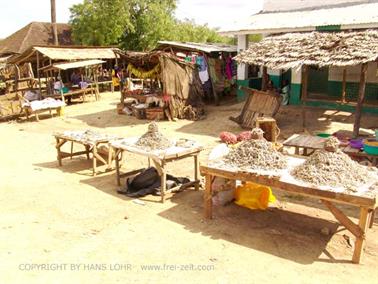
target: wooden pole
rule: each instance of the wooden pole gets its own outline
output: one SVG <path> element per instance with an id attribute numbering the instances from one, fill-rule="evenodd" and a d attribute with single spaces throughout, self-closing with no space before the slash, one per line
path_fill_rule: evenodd
<path id="1" fill-rule="evenodd" d="M 343 104 L 346 103 L 346 79 L 347 71 L 345 66 L 343 70 L 343 75 L 342 90 L 342 102 Z"/>
<path id="2" fill-rule="evenodd" d="M 362 64 L 361 69 L 360 81 L 358 97 L 357 104 L 355 112 L 355 119 L 353 132 L 353 136 L 356 137 L 359 135 L 360 123 L 362 111 L 362 107 L 365 96 L 365 91 L 367 74 L 367 70 L 368 66 L 367 63 L 363 63 L 365 64 Z"/>
<path id="3" fill-rule="evenodd" d="M 262 68 L 262 85 L 261 89 L 262 91 L 266 91 L 267 89 L 267 82 L 268 84 L 267 79 L 268 79 L 267 68 L 268 67 L 264 66 Z"/>
<path id="4" fill-rule="evenodd" d="M 305 65 L 301 68 L 303 68 L 302 77 L 302 88 L 301 92 L 302 102 L 302 115 L 303 129 L 305 132 L 306 126 L 306 106 L 307 98 L 308 80 L 308 66 Z"/>
<path id="5" fill-rule="evenodd" d="M 52 29 L 53 33 L 54 45 L 58 46 L 59 45 L 58 38 L 56 22 L 56 5 L 55 0 L 50 0 L 51 6 L 51 17 Z"/>
<path id="6" fill-rule="evenodd" d="M 39 52 L 37 51 L 36 53 L 37 67 L 38 85 L 39 83 L 39 99 L 43 98 L 42 97 L 41 85 L 40 74 L 40 69 L 39 71 L 40 65 L 39 56 Z"/>

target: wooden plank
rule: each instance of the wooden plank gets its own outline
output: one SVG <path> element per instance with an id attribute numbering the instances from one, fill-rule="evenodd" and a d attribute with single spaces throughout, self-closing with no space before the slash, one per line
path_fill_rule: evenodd
<path id="1" fill-rule="evenodd" d="M 303 128 L 305 131 L 306 127 L 306 106 L 308 87 L 308 66 L 304 65 L 303 64 L 302 81 L 302 116 Z"/>
<path id="2" fill-rule="evenodd" d="M 342 103 L 345 103 L 346 101 L 346 80 L 347 70 L 345 66 L 343 69 L 343 74 L 342 89 L 342 100 L 341 98 Z"/>
<path id="3" fill-rule="evenodd" d="M 165 166 L 164 161 L 162 161 L 161 166 L 161 172 L 162 170 L 161 178 L 161 185 L 160 189 L 161 197 L 161 202 L 164 203 L 166 199 L 166 184 L 167 178 Z"/>
<path id="4" fill-rule="evenodd" d="M 341 211 L 336 207 L 329 201 L 325 200 L 321 200 L 327 207 L 337 220 L 357 238 L 358 238 L 364 235 L 364 233 L 359 226 L 358 226 L 354 223 Z"/>
<path id="5" fill-rule="evenodd" d="M 361 69 L 360 81 L 358 97 L 357 104 L 355 112 L 355 119 L 353 131 L 353 136 L 356 137 L 359 135 L 360 123 L 362 112 L 362 107 L 365 97 L 365 86 L 366 88 L 367 71 L 368 65 L 369 64 L 366 63 L 362 64 Z"/>
<path id="6" fill-rule="evenodd" d="M 116 175 L 117 185 L 119 186 L 121 185 L 121 181 L 120 166 L 120 157 L 123 151 L 122 149 L 115 149 L 115 157 L 116 171 Z"/>
<path id="7" fill-rule="evenodd" d="M 356 206 L 363 206 L 373 208 L 376 206 L 376 198 L 371 198 L 360 196 L 355 196 L 343 193 L 324 190 L 316 188 L 309 187 L 305 187 L 301 185 L 289 183 L 281 181 L 279 177 L 275 177 L 260 175 L 254 173 L 244 172 L 234 172 L 228 171 L 221 169 L 212 168 L 207 166 L 200 166 L 201 174 L 204 175 L 208 174 L 235 180 L 250 181 L 268 186 L 286 191 L 311 197 L 324 199 L 341 203 L 350 204 Z"/>
<path id="8" fill-rule="evenodd" d="M 200 176 L 200 172 L 199 155 L 197 154 L 195 155 L 194 156 L 194 180 L 197 181 L 195 185 L 195 190 L 197 190 L 198 191 L 200 186 L 199 181 Z"/>
<path id="9" fill-rule="evenodd" d="M 70 158 L 72 157 L 81 155 L 86 154 L 86 151 L 82 151 L 74 152 L 70 153 L 61 151 L 60 153 L 63 160 L 63 158 Z"/>
<path id="10" fill-rule="evenodd" d="M 204 203 L 204 217 L 207 219 L 212 219 L 212 206 L 213 208 L 212 199 L 212 175 L 208 174 L 206 174 L 205 177 L 205 184 Z"/>
<path id="11" fill-rule="evenodd" d="M 262 91 L 266 91 L 267 90 L 268 76 L 267 72 L 267 68 L 268 67 L 264 66 L 262 68 L 262 85 L 261 89 Z"/>
<path id="12" fill-rule="evenodd" d="M 360 210 L 360 214 L 359 225 L 360 229 L 362 230 L 364 234 L 356 239 L 355 243 L 354 254 L 353 252 L 352 262 L 358 264 L 360 263 L 362 255 L 363 255 L 363 249 L 365 244 L 366 238 L 365 232 L 367 231 L 368 227 L 368 221 L 367 223 L 369 212 L 368 214 L 368 209 L 364 207 L 363 206 Z"/>
<path id="13" fill-rule="evenodd" d="M 284 146 L 295 147 L 305 147 L 311 149 L 322 149 L 323 147 L 323 143 L 327 140 L 325 139 L 320 137 L 307 135 L 303 134 L 294 134 L 294 135 L 290 137 L 286 140 L 283 143 Z"/>

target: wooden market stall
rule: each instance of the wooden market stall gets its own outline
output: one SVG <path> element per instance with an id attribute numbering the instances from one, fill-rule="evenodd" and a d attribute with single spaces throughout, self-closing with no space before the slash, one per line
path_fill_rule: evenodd
<path id="1" fill-rule="evenodd" d="M 171 120 L 175 118 L 197 120 L 204 116 L 203 92 L 198 72 L 194 64 L 188 63 L 169 53 L 160 51 L 145 52 L 117 52 L 120 57 L 120 64 L 123 68 L 121 72 L 121 101 L 122 107 L 131 107 L 133 114 L 139 118 L 146 118 L 151 120 L 167 118 Z M 126 102 L 127 99 L 132 99 L 131 102 Z"/>
<path id="2" fill-rule="evenodd" d="M 118 48 L 108 47 L 96 47 L 74 46 L 33 46 L 25 51 L 21 54 L 11 57 L 6 63 L 20 66 L 26 63 L 31 63 L 33 71 L 36 78 L 38 91 L 41 98 L 48 96 L 47 82 L 43 79 L 44 70 L 48 70 L 54 64 L 65 63 L 88 60 L 105 60 L 109 66 L 113 66 L 117 64 L 117 56 L 115 52 Z M 105 74 L 97 74 L 97 78 L 103 80 L 98 80 L 98 84 L 112 84 L 111 78 L 107 76 L 102 76 Z M 65 72 L 63 79 L 68 82 L 70 79 L 69 73 Z M 57 78 L 54 79 L 58 82 Z"/>
<path id="3" fill-rule="evenodd" d="M 290 33 L 279 35 L 268 36 L 258 43 L 251 43 L 249 48 L 235 57 L 237 62 L 253 65 L 258 65 L 263 67 L 263 90 L 265 90 L 267 85 L 267 68 L 274 70 L 285 70 L 290 69 L 295 71 L 302 70 L 299 74 L 301 78 L 301 102 L 303 111 L 303 126 L 306 127 L 306 109 L 313 103 L 324 104 L 332 102 L 350 106 L 355 108 L 354 136 L 358 136 L 363 106 L 368 106 L 365 102 L 365 92 L 367 73 L 367 64 L 370 62 L 377 62 L 378 58 L 378 30 L 374 29 L 370 30 L 349 31 L 337 32 L 316 32 Z M 328 100 L 311 98 L 308 97 L 308 86 L 309 68 L 314 66 L 319 68 L 326 67 L 334 67 L 343 68 L 343 81 L 341 93 L 341 100 L 329 99 Z M 346 68 L 352 66 L 360 66 L 360 75 L 358 96 L 356 101 L 347 101 L 346 92 Z"/>
<path id="4" fill-rule="evenodd" d="M 70 98 L 74 97 L 81 96 L 84 102 L 87 94 L 95 95 L 97 101 L 99 97 L 98 80 L 96 71 L 100 65 L 106 61 L 93 59 L 91 60 L 87 60 L 71 62 L 61 63 L 57 63 L 40 68 L 39 70 L 44 72 L 46 80 L 47 85 L 46 92 L 47 97 L 61 98 L 63 102 L 66 97 Z M 84 79 L 84 75 L 80 74 L 79 82 L 75 84 L 68 82 L 63 83 L 62 75 L 62 71 L 73 69 L 85 68 L 86 72 L 89 69 L 93 75 L 93 82 L 88 82 Z M 54 88 L 55 77 L 59 79 L 60 85 L 59 83 L 60 88 Z"/>
<path id="5" fill-rule="evenodd" d="M 211 98 L 218 105 L 222 95 L 228 94 L 235 95 L 236 79 L 237 68 L 236 64 L 232 59 L 237 53 L 237 46 L 218 43 L 200 43 L 188 42 L 166 41 L 159 41 L 156 50 L 161 50 L 175 55 L 176 56 L 180 57 L 187 62 L 195 63 L 198 67 L 203 89 L 206 97 Z"/>

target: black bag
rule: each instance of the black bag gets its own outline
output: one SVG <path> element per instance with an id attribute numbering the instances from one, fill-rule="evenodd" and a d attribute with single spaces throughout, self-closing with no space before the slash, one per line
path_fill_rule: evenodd
<path id="1" fill-rule="evenodd" d="M 158 181 L 160 181 L 160 177 L 156 168 L 152 167 L 151 167 L 144 170 L 139 174 L 133 178 L 131 178 L 127 179 L 127 188 L 128 188 L 127 192 L 129 193 L 133 193 L 138 191 L 149 187 Z"/>
<path id="2" fill-rule="evenodd" d="M 144 170 L 136 176 L 132 178 L 127 179 L 126 186 L 128 191 L 117 191 L 121 194 L 125 194 L 130 197 L 141 197 L 145 196 L 149 194 L 155 194 L 160 195 L 161 179 L 158 172 L 155 167 L 151 167 Z M 189 179 L 185 178 L 177 178 L 171 175 L 167 174 L 167 181 L 166 186 L 168 190 L 181 184 L 189 182 Z"/>

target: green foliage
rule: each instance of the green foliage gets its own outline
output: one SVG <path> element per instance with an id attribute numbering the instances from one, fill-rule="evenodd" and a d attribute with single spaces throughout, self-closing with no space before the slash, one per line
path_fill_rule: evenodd
<path id="1" fill-rule="evenodd" d="M 251 42 L 260 42 L 262 39 L 262 35 L 260 34 L 251 34 L 253 35 L 248 35 L 248 41 Z"/>
<path id="2" fill-rule="evenodd" d="M 70 23 L 72 27 L 74 41 L 79 44 L 88 45 L 112 45 L 117 44 L 119 39 L 124 32 L 125 28 L 132 28 L 133 26 L 130 20 L 130 6 L 129 1 L 121 0 L 84 0 L 83 3 L 74 5 L 70 8 L 71 16 Z"/>
<path id="3" fill-rule="evenodd" d="M 227 43 L 232 44 L 234 39 L 220 36 L 215 29 L 211 29 L 206 25 L 197 25 L 192 21 L 187 20 L 185 21 L 176 21 L 176 26 L 171 36 L 168 40 L 182 41 L 187 42 L 199 42 L 206 43 L 204 42 L 221 43 Z"/>
<path id="4" fill-rule="evenodd" d="M 233 43 L 232 39 L 221 37 L 216 30 L 210 28 L 206 25 L 203 26 L 197 25 L 192 21 L 179 21 L 175 19 L 174 12 L 176 8 L 176 0 L 84 0 L 83 4 L 78 4 L 71 7 L 71 17 L 70 22 L 72 26 L 74 41 L 79 44 L 90 45 L 119 45 L 123 48 L 129 50 L 149 50 L 154 48 L 159 40 L 189 41 L 194 42 L 214 42 Z"/>
<path id="5" fill-rule="evenodd" d="M 121 47 L 128 50 L 148 50 L 154 48 L 158 40 L 169 38 L 175 25 L 173 15 L 176 8 L 176 0 L 132 0 L 132 7 L 131 20 L 133 24 L 133 28 L 126 28 L 124 33 L 120 40 Z"/>

